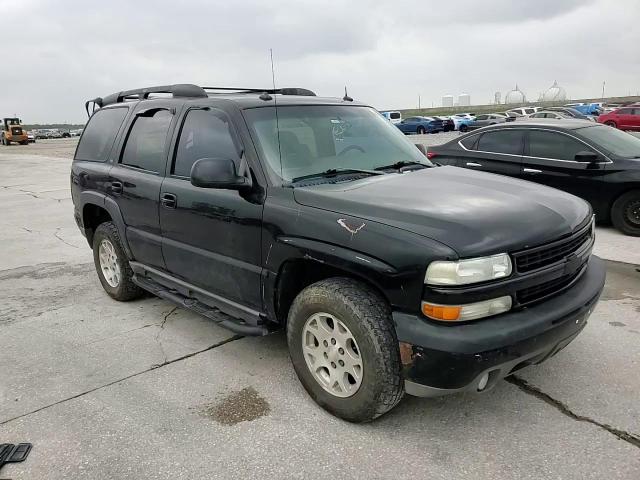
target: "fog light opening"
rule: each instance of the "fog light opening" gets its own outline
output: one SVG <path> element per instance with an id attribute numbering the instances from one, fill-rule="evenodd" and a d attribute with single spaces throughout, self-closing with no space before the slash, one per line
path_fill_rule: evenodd
<path id="1" fill-rule="evenodd" d="M 489 373 L 485 373 L 480 379 L 477 385 L 477 390 L 478 392 L 482 391 L 486 388 L 489 381 L 489 377 L 490 377 Z"/>

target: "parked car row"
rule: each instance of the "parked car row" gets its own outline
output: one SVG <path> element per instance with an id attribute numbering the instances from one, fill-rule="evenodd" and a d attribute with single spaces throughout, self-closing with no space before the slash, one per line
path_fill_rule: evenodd
<path id="1" fill-rule="evenodd" d="M 439 146 L 429 147 L 428 158 L 443 165 L 450 165 L 523 179 L 554 187 L 582 198 L 591 203 L 598 222 L 612 222 L 615 227 L 627 235 L 640 236 L 640 139 L 634 136 L 604 125 L 583 120 L 570 119 L 560 122 L 554 119 L 541 118 L 493 125 L 465 135 Z"/>
<path id="2" fill-rule="evenodd" d="M 36 139 L 46 139 L 67 138 L 72 136 L 70 131 L 57 129 L 37 129 L 33 131 L 34 135 Z"/>

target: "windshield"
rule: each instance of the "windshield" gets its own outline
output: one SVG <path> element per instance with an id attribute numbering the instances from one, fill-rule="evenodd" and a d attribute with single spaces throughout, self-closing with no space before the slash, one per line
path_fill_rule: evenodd
<path id="1" fill-rule="evenodd" d="M 374 110 L 368 107 L 335 105 L 318 106 L 285 106 L 277 108 L 277 120 L 274 106 L 244 110 L 244 114 L 252 131 L 256 135 L 260 150 L 268 165 L 271 175 L 286 181 L 335 169 L 372 169 L 400 162 L 432 164 L 416 147 L 407 140 L 397 127 L 388 122 Z"/>
<path id="2" fill-rule="evenodd" d="M 605 126 L 595 125 L 582 128 L 576 131 L 582 136 L 615 155 L 627 159 L 636 158 L 640 158 L 640 139 L 630 134 L 611 127 Z"/>

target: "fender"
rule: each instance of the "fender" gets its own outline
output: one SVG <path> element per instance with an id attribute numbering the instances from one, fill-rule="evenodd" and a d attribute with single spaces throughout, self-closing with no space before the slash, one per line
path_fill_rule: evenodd
<path id="1" fill-rule="evenodd" d="M 389 281 L 401 283 L 405 281 L 404 275 L 394 267 L 374 257 L 336 245 L 312 239 L 289 236 L 278 236 L 268 249 L 262 274 L 263 298 L 263 304 L 268 317 L 272 320 L 278 322 L 278 315 L 276 308 L 278 283 L 282 272 L 287 262 L 298 260 L 304 260 L 350 273 L 355 277 L 364 279 L 372 284 L 382 292 L 389 291 Z"/>
<path id="2" fill-rule="evenodd" d="M 103 208 L 108 212 L 117 228 L 122 242 L 122 246 L 129 260 L 134 260 L 126 235 L 126 226 L 121 212 L 116 201 L 102 193 L 94 191 L 82 191 L 80 194 L 80 203 L 82 208 L 81 212 L 84 211 L 85 205 L 92 204 Z"/>

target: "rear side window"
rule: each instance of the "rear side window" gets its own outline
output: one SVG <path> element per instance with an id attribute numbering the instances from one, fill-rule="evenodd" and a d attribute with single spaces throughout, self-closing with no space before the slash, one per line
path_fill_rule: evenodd
<path id="1" fill-rule="evenodd" d="M 565 160 L 574 160 L 577 153 L 591 150 L 588 146 L 569 136 L 555 132 L 532 130 L 529 133 L 529 156 L 543 158 Z"/>
<path id="2" fill-rule="evenodd" d="M 478 143 L 477 150 L 482 151 L 495 153 L 510 154 L 518 155 L 522 153 L 523 135 L 521 130 L 517 130 L 505 129 L 505 130 L 486 132 L 480 138 Z"/>
<path id="3" fill-rule="evenodd" d="M 172 118 L 172 114 L 166 110 L 158 110 L 147 116 L 146 114 L 137 117 L 129 133 L 121 160 L 121 164 L 153 172 L 158 173 L 164 170 L 165 160 L 164 154 L 167 134 Z"/>
<path id="4" fill-rule="evenodd" d="M 188 113 L 183 125 L 176 153 L 172 174 L 189 178 L 192 166 L 197 160 L 204 158 L 227 158 L 236 161 L 239 156 L 239 149 L 234 141 L 235 136 L 228 118 L 224 113 L 218 110 L 192 110 Z"/>
<path id="5" fill-rule="evenodd" d="M 76 152 L 76 159 L 103 162 L 107 161 L 116 136 L 128 112 L 128 108 L 111 108 L 96 111 L 86 126 Z"/>
<path id="6" fill-rule="evenodd" d="M 478 139 L 478 135 L 473 135 L 460 140 L 461 145 L 462 144 L 467 150 L 475 150 L 475 147 Z"/>
<path id="7" fill-rule="evenodd" d="M 398 112 L 393 112 L 390 114 L 390 118 L 393 119 L 400 119 L 401 117 L 400 113 Z"/>

